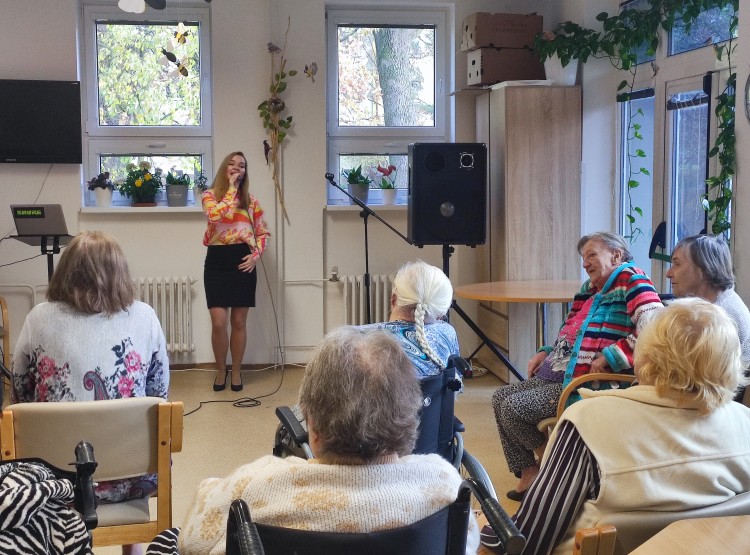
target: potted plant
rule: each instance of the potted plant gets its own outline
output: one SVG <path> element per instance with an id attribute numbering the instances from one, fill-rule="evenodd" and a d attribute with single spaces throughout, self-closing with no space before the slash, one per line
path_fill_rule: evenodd
<path id="1" fill-rule="evenodd" d="M 356 168 L 343 171 L 343 175 L 347 179 L 349 194 L 358 199 L 365 204 L 367 204 L 369 197 L 369 190 L 372 179 L 362 173 L 362 166 L 361 164 Z M 349 204 L 354 204 L 352 200 Z"/>
<path id="2" fill-rule="evenodd" d="M 396 185 L 397 166 L 391 164 L 386 167 L 379 165 L 377 167 L 377 171 L 382 175 L 379 184 L 378 184 L 382 194 L 382 205 L 391 205 L 396 204 L 396 196 L 397 192 Z"/>
<path id="3" fill-rule="evenodd" d="M 152 173 L 150 163 L 146 161 L 141 161 L 137 166 L 130 162 L 126 167 L 128 174 L 124 181 L 118 187 L 120 193 L 129 198 L 132 206 L 156 206 L 155 198 L 157 194 L 162 187 L 162 170 L 158 168 Z"/>
<path id="4" fill-rule="evenodd" d="M 187 195 L 191 182 L 189 175 L 186 174 L 179 170 L 175 170 L 174 173 L 169 171 L 166 178 L 166 189 L 168 206 L 172 207 L 187 206 Z"/>
<path id="5" fill-rule="evenodd" d="M 98 175 L 87 182 L 88 190 L 95 192 L 96 206 L 99 207 L 110 207 L 112 204 L 112 196 L 114 189 L 114 185 L 110 178 L 110 172 L 103 172 Z"/>
<path id="6" fill-rule="evenodd" d="M 544 62 L 546 78 L 552 80 L 555 85 L 574 85 L 577 73 L 578 61 L 585 63 L 587 59 L 598 51 L 600 44 L 600 33 L 584 28 L 573 22 L 568 21 L 558 25 L 554 32 L 546 31 L 535 36 L 534 43 L 534 49 L 540 60 Z"/>
<path id="7" fill-rule="evenodd" d="M 202 194 L 204 192 L 209 188 L 207 176 L 201 171 L 200 171 L 194 180 L 193 185 L 193 190 L 195 205 L 197 206 L 201 204 Z"/>

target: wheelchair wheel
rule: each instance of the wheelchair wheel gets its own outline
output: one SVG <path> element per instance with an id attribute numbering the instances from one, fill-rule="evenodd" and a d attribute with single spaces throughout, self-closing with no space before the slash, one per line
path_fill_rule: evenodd
<path id="1" fill-rule="evenodd" d="M 478 460 L 467 451 L 464 449 L 461 461 L 461 475 L 465 477 L 471 477 L 475 479 L 483 485 L 495 499 L 497 499 L 497 495 L 487 472 Z"/>

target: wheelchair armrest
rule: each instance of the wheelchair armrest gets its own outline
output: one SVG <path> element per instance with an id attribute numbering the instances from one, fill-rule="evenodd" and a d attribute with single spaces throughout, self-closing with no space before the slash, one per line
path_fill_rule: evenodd
<path id="1" fill-rule="evenodd" d="M 275 412 L 281 423 L 297 444 L 308 443 L 308 434 L 292 411 L 290 407 L 286 406 L 276 407 Z"/>
<path id="2" fill-rule="evenodd" d="M 74 487 L 74 504 L 76 509 L 81 515 L 87 529 L 90 530 L 96 528 L 98 524 L 98 517 L 96 511 L 96 501 L 92 476 L 98 465 L 94 458 L 93 447 L 88 442 L 80 441 L 75 448 L 76 462 L 72 463 L 76 468 L 76 475 Z"/>
<path id="3" fill-rule="evenodd" d="M 483 512 L 492 528 L 498 537 L 505 551 L 509 555 L 515 555 L 519 554 L 524 550 L 526 542 L 525 538 L 517 528 L 511 518 L 494 497 L 490 493 L 482 483 L 473 478 L 468 478 L 463 482 L 468 485 L 471 490 L 473 495 L 479 500 Z"/>
<path id="4" fill-rule="evenodd" d="M 264 555 L 264 550 L 257 529 L 251 520 L 248 508 L 246 502 L 240 498 L 231 502 L 227 525 L 226 548 L 226 555 Z"/>

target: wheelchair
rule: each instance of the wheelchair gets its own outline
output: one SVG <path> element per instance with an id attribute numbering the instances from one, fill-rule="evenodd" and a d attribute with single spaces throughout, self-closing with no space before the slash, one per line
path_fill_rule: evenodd
<path id="1" fill-rule="evenodd" d="M 441 510 L 413 524 L 396 529 L 366 533 L 319 532 L 284 528 L 253 523 L 246 502 L 240 498 L 231 503 L 228 516 L 225 549 L 226 555 L 346 555 L 381 555 L 385 553 L 396 555 L 465 555 L 472 495 L 477 498 L 491 526 L 500 540 L 500 547 L 509 555 L 519 555 L 525 547 L 525 539 L 494 497 L 476 480 L 469 478 L 460 485 L 456 501 Z M 178 543 L 179 529 L 173 528 L 160 533 L 148 547 L 147 555 L 178 555 Z"/>
<path id="2" fill-rule="evenodd" d="M 346 555 L 354 553 L 360 555 L 380 555 L 384 553 L 411 555 L 465 555 L 471 496 L 475 496 L 479 501 L 490 524 L 500 540 L 500 547 L 507 555 L 519 555 L 525 547 L 525 539 L 493 496 L 476 480 L 470 478 L 461 483 L 456 501 L 439 511 L 411 525 L 391 530 L 367 533 L 314 532 L 276 527 L 253 523 L 246 503 L 242 500 L 236 500 L 231 503 L 227 525 L 226 555 Z"/>
<path id="3" fill-rule="evenodd" d="M 479 461 L 464 449 L 461 433 L 465 430 L 463 423 L 454 415 L 455 394 L 461 389 L 462 383 L 458 377 L 471 369 L 469 362 L 457 355 L 450 355 L 446 368 L 441 373 L 421 380 L 420 384 L 423 399 L 417 440 L 413 454 L 438 454 L 448 461 L 466 477 L 475 478 L 492 497 L 497 497 L 489 476 Z M 289 407 L 278 407 L 275 412 L 280 421 L 274 436 L 273 454 L 278 457 L 295 456 L 308 459 L 313 457 L 308 442 L 308 436 L 299 414 Z"/>

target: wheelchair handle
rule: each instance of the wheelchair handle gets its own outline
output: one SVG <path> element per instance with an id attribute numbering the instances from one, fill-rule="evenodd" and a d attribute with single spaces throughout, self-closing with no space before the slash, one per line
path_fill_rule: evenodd
<path id="1" fill-rule="evenodd" d="M 472 377 L 473 373 L 472 368 L 468 361 L 467 361 L 459 355 L 454 354 L 449 356 L 446 366 L 446 369 L 454 368 L 458 370 L 462 377 Z"/>
<path id="2" fill-rule="evenodd" d="M 226 555 L 238 555 L 251 554 L 262 555 L 265 553 L 256 527 L 251 520 L 248 507 L 245 501 L 241 499 L 236 499 L 231 503 L 227 527 L 226 550 Z"/>
<path id="3" fill-rule="evenodd" d="M 278 418 L 297 444 L 308 443 L 308 434 L 292 411 L 288 406 L 276 407 L 275 412 Z"/>
<path id="4" fill-rule="evenodd" d="M 80 441 L 75 448 L 76 462 L 72 463 L 76 468 L 76 475 L 74 487 L 74 501 L 76 508 L 82 516 L 85 525 L 88 530 L 95 529 L 98 525 L 98 516 L 96 512 L 96 501 L 92 476 L 98 465 L 94 458 L 93 446 L 89 443 L 84 441 Z"/>
<path id="5" fill-rule="evenodd" d="M 473 478 L 468 478 L 464 481 L 469 487 L 474 495 L 480 502 L 483 511 L 490 525 L 498 537 L 505 551 L 509 555 L 518 555 L 524 550 L 526 542 L 525 538 L 518 529 L 513 521 L 497 500 L 488 491 L 483 484 Z"/>

